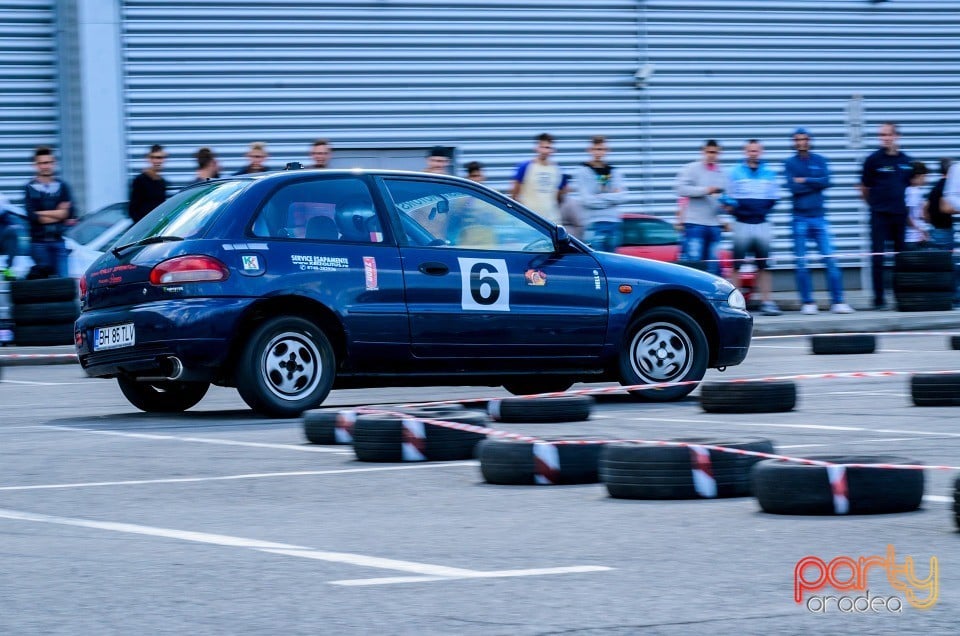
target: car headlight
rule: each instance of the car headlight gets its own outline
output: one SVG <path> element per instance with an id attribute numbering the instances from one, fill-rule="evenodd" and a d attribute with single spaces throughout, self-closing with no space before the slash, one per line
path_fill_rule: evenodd
<path id="1" fill-rule="evenodd" d="M 744 296 L 738 289 L 734 289 L 729 295 L 727 299 L 729 306 L 735 309 L 746 310 L 746 302 Z"/>

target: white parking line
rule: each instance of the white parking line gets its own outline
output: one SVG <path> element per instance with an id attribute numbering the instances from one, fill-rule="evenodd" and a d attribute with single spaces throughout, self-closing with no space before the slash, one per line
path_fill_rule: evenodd
<path id="1" fill-rule="evenodd" d="M 231 547 L 251 549 L 262 552 L 365 567 L 390 570 L 422 575 L 415 577 L 401 577 L 331 581 L 330 583 L 340 585 L 367 585 L 480 578 L 496 578 L 608 571 L 614 569 L 606 566 L 579 566 L 491 571 L 482 571 L 424 563 L 392 559 L 352 553 L 315 550 L 313 548 L 232 536 L 155 527 L 126 523 L 106 522 L 46 515 L 6 509 L 0 509 L 0 518 L 5 519 L 79 527 L 116 532 L 135 534 Z"/>
<path id="2" fill-rule="evenodd" d="M 339 448 L 328 448 L 323 446 L 263 443 L 237 441 L 217 438 L 191 437 L 178 436 L 91 429 L 76 427 L 49 425 L 45 428 L 65 431 L 150 440 L 187 442 L 246 447 L 279 449 L 319 453 L 328 453 L 341 455 L 352 454 L 352 451 Z"/>
<path id="3" fill-rule="evenodd" d="M 162 478 L 163 479 L 65 483 L 57 484 L 44 484 L 0 487 L 0 491 L 18 491 L 64 489 L 112 486 L 202 482 L 281 477 L 329 475 L 419 469 L 471 466 L 479 465 L 476 460 L 455 462 L 437 462 L 391 466 L 313 471 L 298 471 L 242 474 L 206 477 Z"/>
<path id="4" fill-rule="evenodd" d="M 954 498 L 949 496 L 933 495 L 924 495 L 922 500 L 926 501 L 940 503 L 954 503 Z"/>
<path id="5" fill-rule="evenodd" d="M 29 381 L 4 379 L 6 380 L 0 380 L 0 383 L 5 383 L 26 385 L 47 386 L 57 386 L 70 385 L 89 384 L 86 382 L 51 382 Z"/>

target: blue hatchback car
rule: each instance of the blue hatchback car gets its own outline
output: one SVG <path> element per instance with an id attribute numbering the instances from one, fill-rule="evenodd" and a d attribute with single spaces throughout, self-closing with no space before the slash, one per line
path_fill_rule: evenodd
<path id="1" fill-rule="evenodd" d="M 386 386 L 499 385 L 516 394 L 565 390 L 574 382 L 615 381 L 630 385 L 676 382 L 684 384 L 634 392 L 640 399 L 672 400 L 689 394 L 708 368 L 740 364 L 747 354 L 753 325 L 741 294 L 725 280 L 685 267 L 592 250 L 542 218 L 489 188 L 454 177 L 406 172 L 301 170 L 204 182 L 181 191 L 130 229 L 89 269 L 81 282 L 82 309 L 75 335 L 80 362 L 89 376 L 115 378 L 130 403 L 145 411 L 178 412 L 198 404 L 211 384 L 236 387 L 248 406 L 270 416 L 290 417 L 321 405 L 331 389 Z"/>

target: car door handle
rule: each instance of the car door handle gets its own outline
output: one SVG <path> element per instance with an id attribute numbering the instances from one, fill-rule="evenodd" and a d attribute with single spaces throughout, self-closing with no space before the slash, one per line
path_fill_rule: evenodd
<path id="1" fill-rule="evenodd" d="M 449 273 L 449 268 L 446 264 L 439 262 L 426 262 L 419 265 L 419 271 L 425 274 L 435 276 L 442 276 Z"/>

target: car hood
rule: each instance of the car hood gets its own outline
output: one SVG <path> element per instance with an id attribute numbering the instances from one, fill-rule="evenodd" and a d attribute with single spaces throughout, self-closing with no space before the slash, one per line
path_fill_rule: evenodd
<path id="1" fill-rule="evenodd" d="M 733 285 L 724 279 L 706 272 L 675 264 L 632 256 L 605 252 L 593 252 L 594 257 L 602 264 L 608 279 L 639 282 L 641 281 L 690 287 L 699 291 L 709 298 L 726 299 L 734 289 Z"/>

